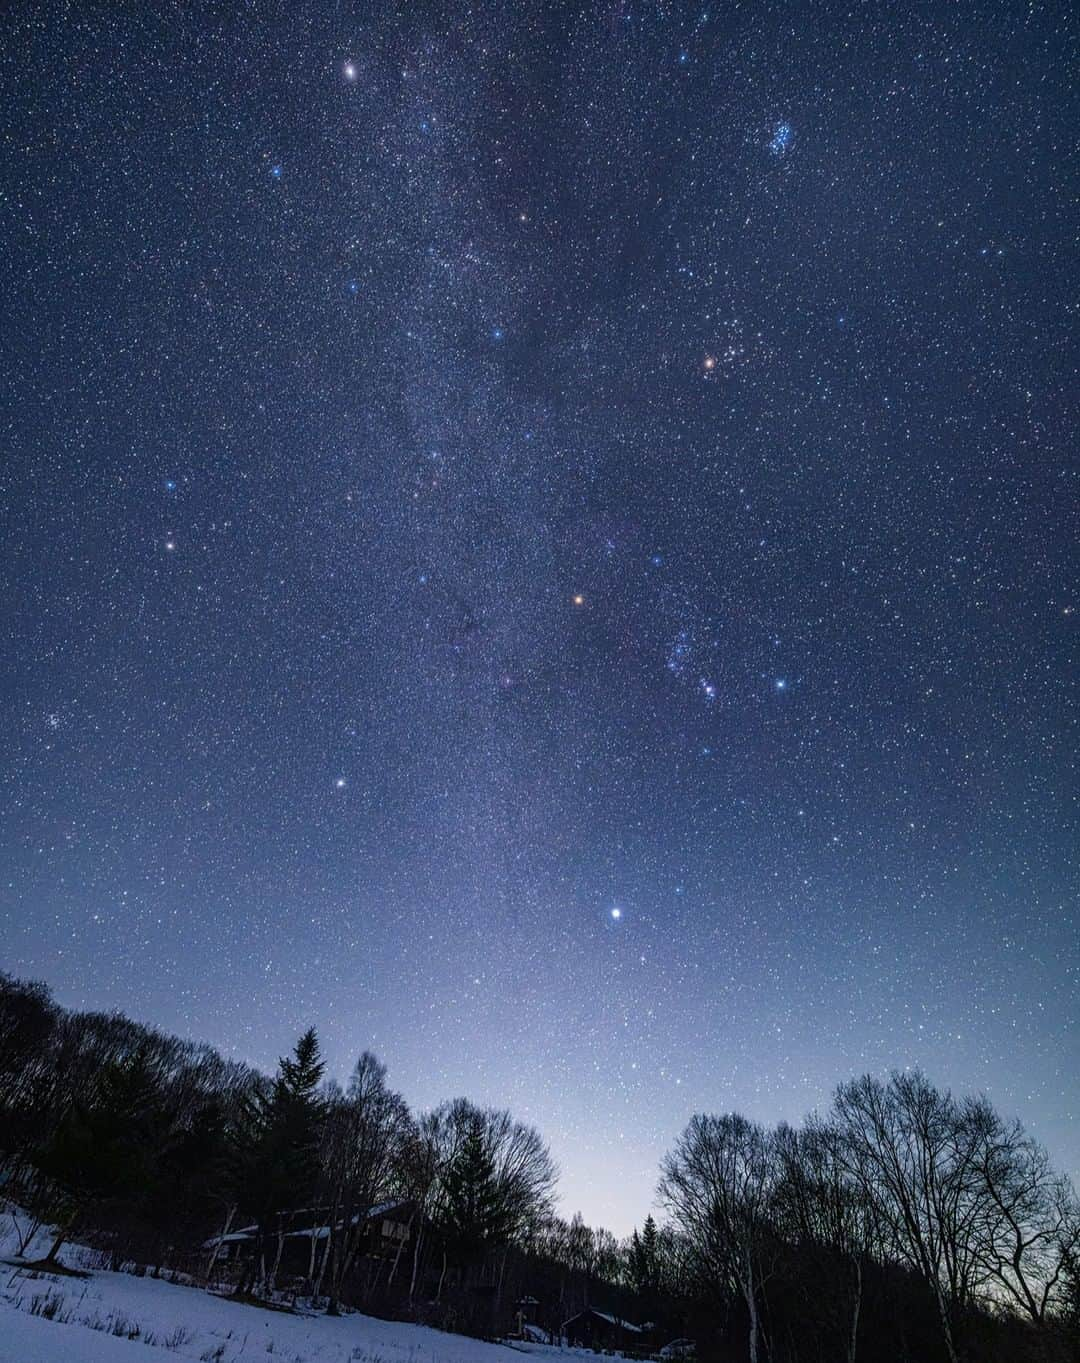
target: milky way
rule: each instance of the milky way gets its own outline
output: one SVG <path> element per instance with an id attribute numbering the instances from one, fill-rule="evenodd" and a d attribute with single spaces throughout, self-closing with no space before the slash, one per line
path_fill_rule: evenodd
<path id="1" fill-rule="evenodd" d="M 187 6 L 14 4 L 3 18 L 4 300 L 2 957 L 13 974 L 46 978 L 66 1005 L 123 1010 L 268 1067 L 314 1021 L 337 1074 L 370 1045 L 414 1105 L 463 1093 L 536 1122 L 562 1164 L 565 1207 L 623 1232 L 649 1208 L 658 1158 L 695 1109 L 797 1120 L 850 1074 L 920 1063 L 938 1084 L 985 1091 L 1079 1170 L 1076 681 L 1076 288 L 1074 23 L 1068 6 L 757 4 L 208 5 Z"/>

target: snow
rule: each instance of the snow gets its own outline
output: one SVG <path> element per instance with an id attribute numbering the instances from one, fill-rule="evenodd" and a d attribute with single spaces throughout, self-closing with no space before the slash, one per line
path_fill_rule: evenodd
<path id="1" fill-rule="evenodd" d="M 137 1363 L 141 1356 L 144 1363 L 149 1363 L 150 1357 L 139 1343 L 92 1331 L 80 1326 L 49 1321 L 9 1308 L 6 1302 L 0 1305 L 0 1358 L 6 1363 L 80 1363 Z"/>
<path id="2" fill-rule="evenodd" d="M 597 1358 L 595 1354 L 534 1343 L 493 1344 L 408 1323 L 384 1321 L 354 1313 L 337 1318 L 283 1313 L 241 1304 L 194 1287 L 97 1268 L 98 1255 L 78 1245 L 66 1247 L 60 1257 L 65 1266 L 86 1270 L 86 1277 L 33 1274 L 7 1264 L 0 1266 L 0 1363 L 174 1363 L 180 1359 L 206 1363 L 396 1363 L 508 1363 L 526 1353 L 552 1363 L 573 1358 Z M 8 1215 L 0 1225 L 0 1259 L 13 1259 L 18 1251 L 15 1217 Z M 46 1254 L 50 1241 L 47 1227 L 37 1233 L 26 1252 L 29 1259 Z M 47 1301 L 54 1319 L 30 1313 L 36 1298 L 38 1311 Z"/>

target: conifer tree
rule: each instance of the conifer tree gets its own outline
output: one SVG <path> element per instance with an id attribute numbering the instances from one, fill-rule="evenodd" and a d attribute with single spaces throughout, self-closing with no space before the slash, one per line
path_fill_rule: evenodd
<path id="1" fill-rule="evenodd" d="M 248 1291 L 257 1272 L 263 1273 L 268 1239 L 276 1231 L 277 1247 L 271 1270 L 265 1276 L 267 1289 L 272 1291 L 284 1241 L 284 1213 L 309 1205 L 319 1172 L 318 1156 L 323 1107 L 317 1091 L 324 1069 L 315 1029 L 310 1027 L 299 1039 L 292 1056 L 279 1060 L 279 1070 L 268 1092 L 256 1096 L 252 1116 L 253 1137 L 241 1170 L 241 1203 L 255 1218 L 259 1227 L 260 1262 L 250 1264 L 248 1273 L 237 1285 L 238 1294 Z"/>
<path id="2" fill-rule="evenodd" d="M 487 1249 L 502 1244 L 506 1239 L 510 1228 L 508 1213 L 497 1179 L 494 1160 L 486 1144 L 481 1122 L 473 1123 L 456 1158 L 448 1169 L 444 1180 L 442 1218 L 444 1234 L 451 1257 L 466 1268 L 480 1260 Z"/>

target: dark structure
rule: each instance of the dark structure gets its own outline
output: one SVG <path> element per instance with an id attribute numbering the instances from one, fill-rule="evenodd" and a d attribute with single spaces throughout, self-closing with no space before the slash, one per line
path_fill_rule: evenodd
<path id="1" fill-rule="evenodd" d="M 364 1261 L 397 1259 L 411 1242 L 415 1205 L 405 1199 L 373 1206 L 352 1218 L 354 1225 L 362 1221 L 364 1226 L 356 1260 L 357 1268 Z M 329 1227 L 318 1209 L 304 1209 L 287 1214 L 281 1219 L 283 1238 L 280 1272 L 287 1277 L 314 1279 L 327 1247 Z M 205 1241 L 203 1249 L 217 1249 L 216 1262 L 222 1266 L 248 1261 L 260 1248 L 257 1226 L 245 1226 L 234 1232 Z"/>
<path id="2" fill-rule="evenodd" d="M 600 1349 L 641 1350 L 646 1344 L 644 1328 L 615 1316 L 590 1307 L 562 1323 L 561 1332 L 570 1346 Z"/>

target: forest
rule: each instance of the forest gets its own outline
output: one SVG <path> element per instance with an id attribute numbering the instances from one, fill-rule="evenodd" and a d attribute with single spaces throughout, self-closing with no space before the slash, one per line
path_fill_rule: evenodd
<path id="1" fill-rule="evenodd" d="M 1080 1204 L 1071 1185 L 1016 1119 L 1003 1116 L 982 1096 L 955 1096 L 916 1070 L 840 1082 L 829 1108 L 795 1125 L 766 1128 L 735 1113 L 693 1115 L 658 1169 L 657 1207 L 626 1240 L 557 1213 L 557 1169 L 540 1132 L 509 1114 L 456 1097 L 427 1112 L 412 1112 L 376 1056 L 364 1050 L 344 1087 L 326 1074 L 315 1027 L 307 1030 L 271 1076 L 116 1014 L 65 1011 L 43 986 L 0 975 L 0 1193 L 55 1233 L 41 1266 L 61 1272 L 62 1245 L 73 1240 L 101 1249 L 115 1269 L 166 1275 L 242 1300 L 418 1321 L 482 1338 L 562 1336 L 564 1324 L 590 1309 L 618 1333 L 623 1356 L 652 1358 L 672 1339 L 692 1340 L 701 1363 L 1062 1363 L 1080 1358 Z"/>

